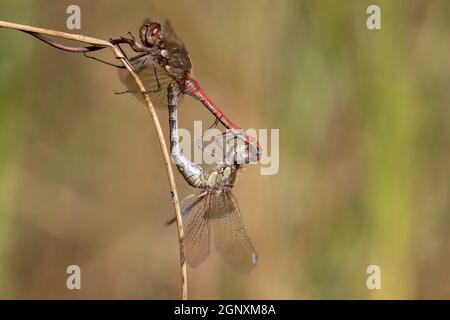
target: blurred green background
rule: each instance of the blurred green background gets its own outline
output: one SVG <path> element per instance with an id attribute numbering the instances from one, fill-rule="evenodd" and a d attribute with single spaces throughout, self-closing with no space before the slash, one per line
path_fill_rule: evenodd
<path id="1" fill-rule="evenodd" d="M 67 5 L 81 5 L 82 29 L 75 32 L 105 39 L 135 32 L 144 17 L 168 18 L 189 49 L 197 78 L 214 100 L 243 128 L 280 128 L 280 171 L 274 176 L 260 176 L 258 166 L 249 166 L 235 189 L 247 230 L 259 254 L 258 266 L 247 276 L 233 273 L 215 254 L 196 269 L 189 269 L 189 298 L 305 299 L 450 298 L 450 248 L 450 130 L 449 121 L 450 83 L 449 2 L 444 0 L 346 1 L 331 0 L 289 1 L 217 1 L 199 0 L 175 1 L 17 1 L 0 1 L 0 19 L 66 31 Z M 0 28 L 0 298 L 179 299 L 179 268 L 176 228 L 163 225 L 173 214 L 162 157 L 150 117 L 131 95 L 114 95 L 114 90 L 123 90 L 114 69 L 77 55 L 58 51 L 23 33 Z M 213 121 L 210 115 L 190 98 L 185 98 L 180 113 L 182 127 L 191 129 L 194 120 Z M 371 31 L 366 28 L 367 5 L 380 4 L 382 12 L 382 30 Z M 82 291 L 66 289 L 66 268 L 73 263 L 82 269 Z M 381 290 L 366 289 L 366 268 L 373 263 L 381 268 Z M 181 199 L 192 191 L 176 172 Z M 166 110 L 158 111 L 167 135 Z"/>

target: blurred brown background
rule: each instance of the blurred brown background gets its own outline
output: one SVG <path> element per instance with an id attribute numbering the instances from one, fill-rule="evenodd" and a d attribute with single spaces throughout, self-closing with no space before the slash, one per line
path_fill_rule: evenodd
<path id="1" fill-rule="evenodd" d="M 21 0 L 0 2 L 0 19 L 66 31 L 67 5 L 81 5 L 82 29 L 75 32 L 105 39 L 136 31 L 144 17 L 169 18 L 190 51 L 197 79 L 231 118 L 244 128 L 280 128 L 280 172 L 274 176 L 260 176 L 258 166 L 250 166 L 235 189 L 248 232 L 259 254 L 258 266 L 248 275 L 239 275 L 230 270 L 215 253 L 197 269 L 189 269 L 189 298 L 301 299 L 306 298 L 450 298 L 450 280 L 446 273 L 450 266 L 450 189 L 449 62 L 450 1 L 337 1 L 218 1 L 198 0 L 176 1 L 43 1 Z M 157 139 L 148 112 L 129 95 L 114 96 L 114 91 L 123 89 L 113 69 L 78 55 L 57 51 L 24 33 L 0 29 L 0 298 L 175 299 L 179 297 L 179 261 L 175 226 L 163 226 L 173 214 L 167 180 Z M 180 113 L 182 127 L 191 129 L 194 119 L 212 123 L 212 116 L 190 98 L 185 98 Z M 82 291 L 66 289 L 66 267 L 74 263 L 82 267 Z M 382 12 L 382 31 L 369 31 L 366 26 L 368 4 L 380 4 Z M 382 267 L 381 290 L 366 289 L 366 268 L 373 263 Z M 193 192 L 176 172 L 180 198 Z M 166 110 L 158 111 L 167 134 Z"/>

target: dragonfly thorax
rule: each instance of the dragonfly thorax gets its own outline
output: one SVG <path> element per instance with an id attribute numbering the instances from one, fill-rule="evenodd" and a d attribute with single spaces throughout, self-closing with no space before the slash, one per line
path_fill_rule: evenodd
<path id="1" fill-rule="evenodd" d="M 212 169 L 208 174 L 206 178 L 206 188 L 218 190 L 225 188 L 233 188 L 236 178 L 237 167 L 234 165 L 223 164 L 219 164 Z"/>

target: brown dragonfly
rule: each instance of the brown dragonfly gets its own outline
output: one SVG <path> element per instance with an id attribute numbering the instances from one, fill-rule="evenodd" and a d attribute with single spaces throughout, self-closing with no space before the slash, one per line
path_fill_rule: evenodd
<path id="1" fill-rule="evenodd" d="M 192 66 L 188 52 L 183 42 L 175 33 L 170 23 L 166 21 L 163 26 L 157 22 L 147 19 L 140 28 L 139 32 L 140 44 L 136 41 L 134 37 L 111 40 L 112 44 L 128 44 L 138 54 L 128 59 L 145 86 L 151 100 L 154 105 L 163 107 L 167 106 L 167 91 L 170 84 L 175 94 L 180 98 L 184 94 L 191 96 L 202 103 L 234 136 L 243 140 L 246 147 L 245 163 L 259 161 L 261 154 L 261 149 L 257 140 L 247 134 L 240 128 L 233 123 L 205 93 L 197 82 L 192 76 Z M 119 77 L 126 86 L 129 92 L 137 94 L 142 99 L 135 83 L 129 73 L 124 70 L 119 70 Z"/>
<path id="2" fill-rule="evenodd" d="M 205 172 L 202 167 L 188 160 L 184 154 L 180 151 L 177 120 L 177 99 L 175 91 L 170 86 L 168 95 L 171 150 L 172 161 L 189 184 L 194 187 L 201 190 L 199 193 L 190 195 L 182 201 L 182 216 L 185 233 L 184 241 L 186 253 L 186 261 L 189 266 L 196 267 L 209 256 L 212 236 L 214 236 L 215 247 L 221 258 L 235 270 L 239 272 L 250 272 L 257 263 L 257 254 L 245 230 L 237 202 L 232 192 L 240 165 L 226 160 L 213 166 L 209 172 Z"/>

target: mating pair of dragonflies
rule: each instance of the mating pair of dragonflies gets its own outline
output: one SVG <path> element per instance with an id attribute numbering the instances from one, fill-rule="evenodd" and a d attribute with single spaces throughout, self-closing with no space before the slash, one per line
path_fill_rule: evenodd
<path id="1" fill-rule="evenodd" d="M 185 233 L 186 262 L 192 267 L 196 267 L 209 256 L 212 237 L 214 240 L 216 249 L 222 259 L 234 269 L 241 272 L 249 272 L 255 266 L 257 259 L 255 250 L 244 228 L 239 208 L 232 191 L 238 172 L 244 164 L 259 161 L 261 151 L 258 141 L 247 135 L 228 118 L 224 114 L 208 97 L 191 74 L 192 65 L 186 47 L 167 21 L 163 26 L 155 21 L 145 20 L 139 31 L 139 44 L 129 32 L 130 38 L 110 39 L 111 43 L 116 44 L 125 55 L 121 45 L 129 45 L 137 55 L 127 58 L 135 72 L 139 76 L 145 87 L 152 103 L 156 106 L 169 107 L 171 159 L 190 186 L 200 189 L 199 193 L 190 195 L 182 201 L 182 216 Z M 226 139 L 240 142 L 227 145 L 224 155 L 209 171 L 205 171 L 202 167 L 192 162 L 179 150 L 177 107 L 185 93 L 202 103 L 228 131 Z M 122 69 L 119 72 L 120 79 L 127 87 L 127 92 L 136 94 L 138 98 L 143 99 L 134 80 L 126 70 Z"/>

